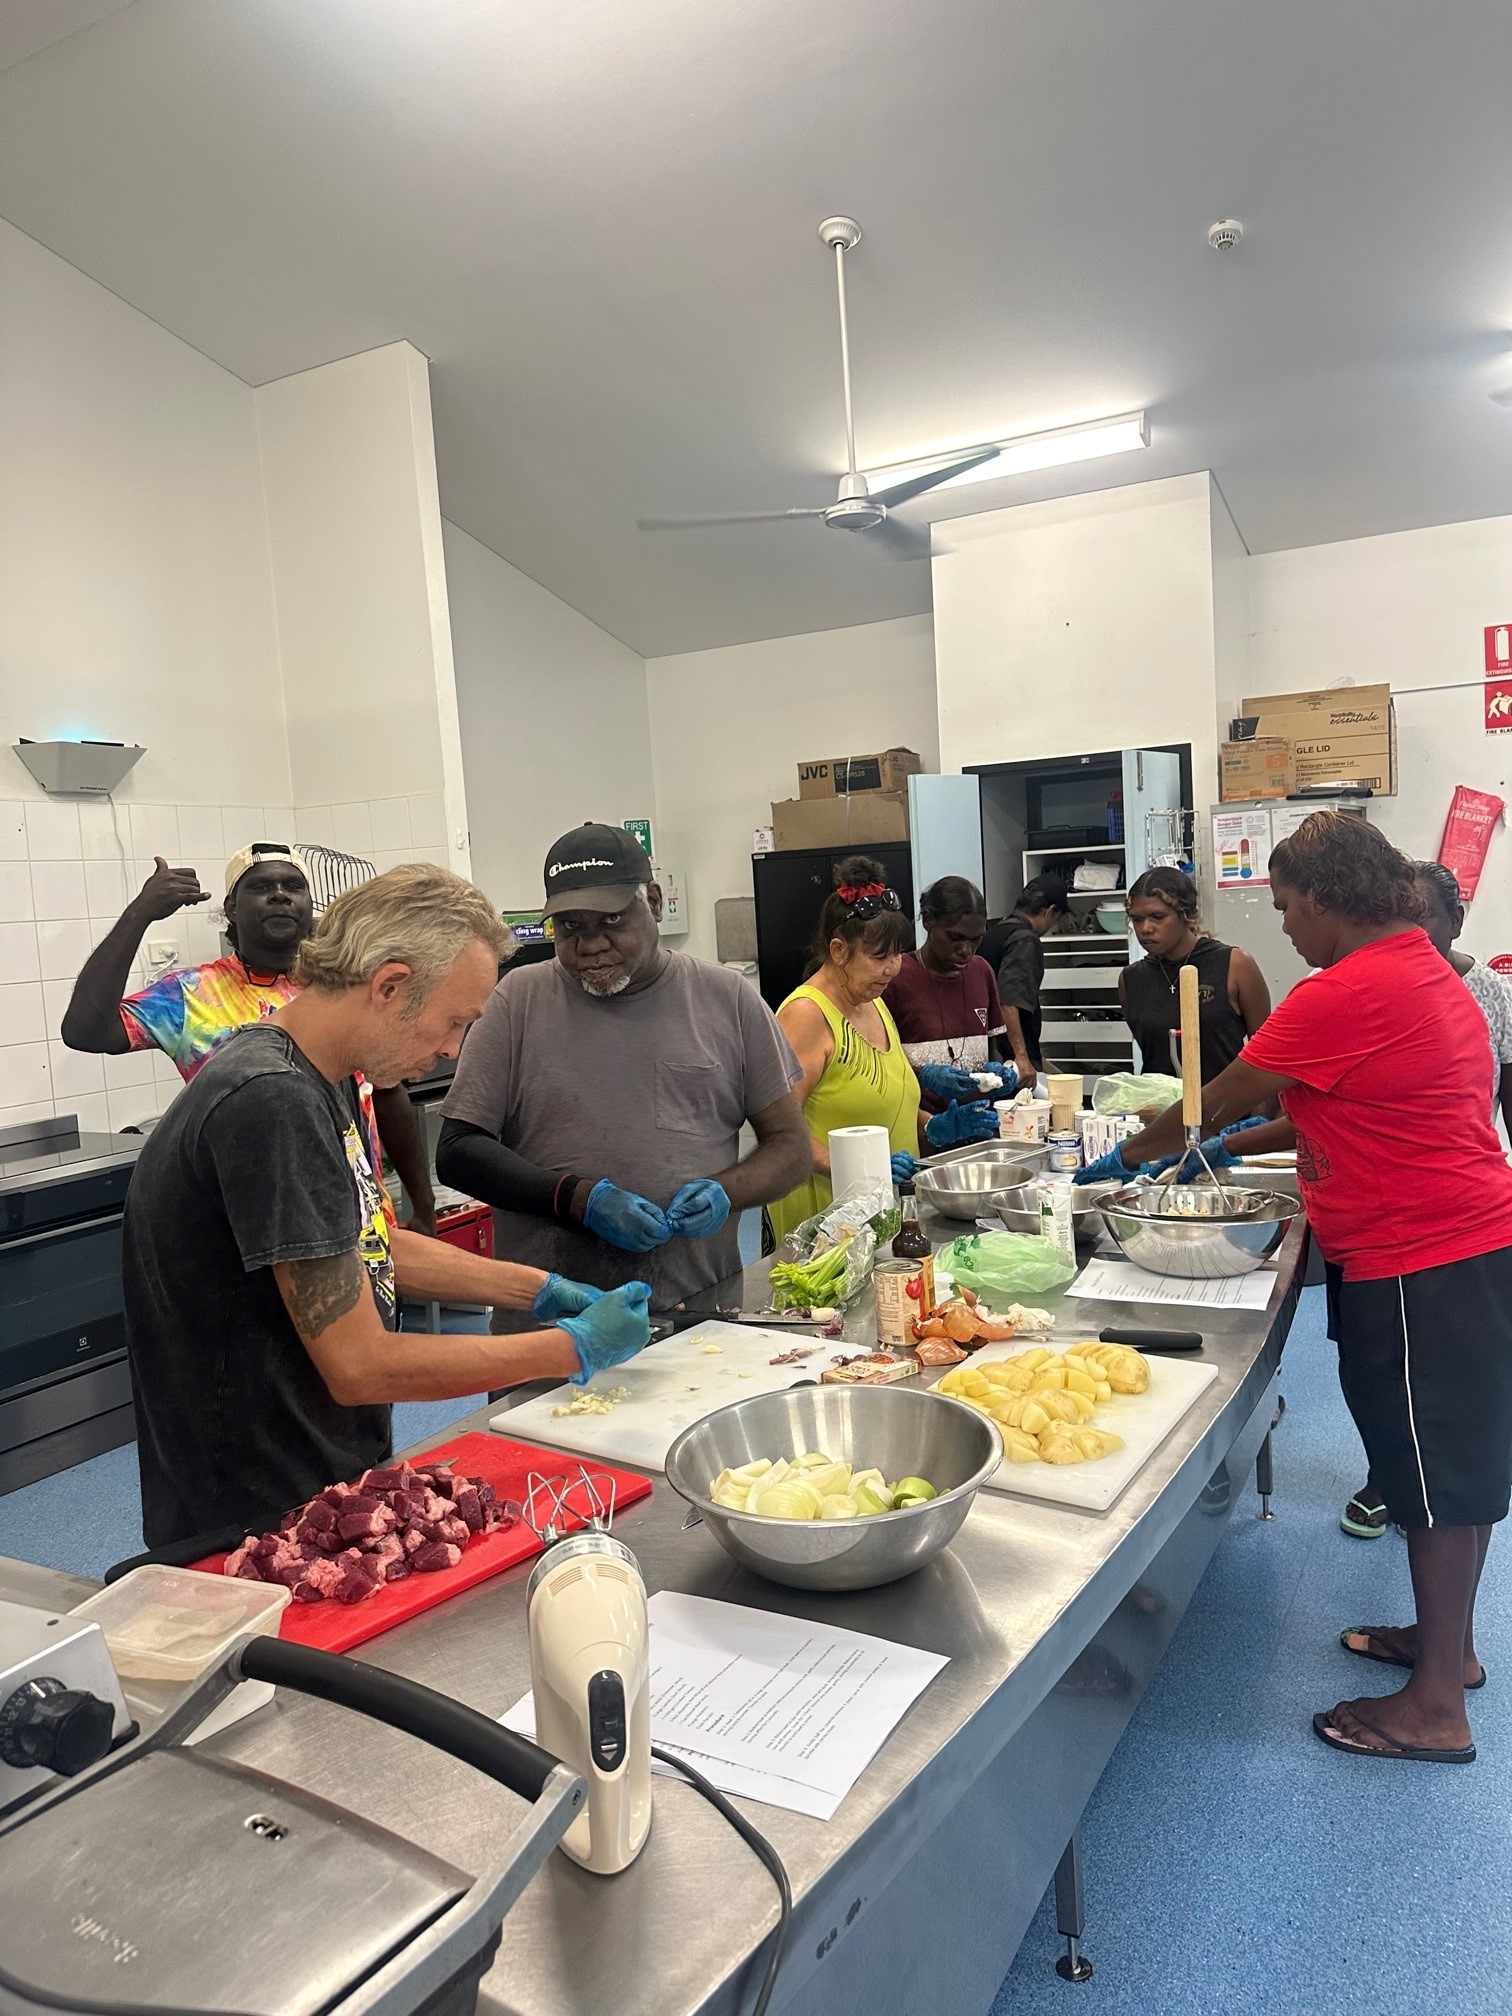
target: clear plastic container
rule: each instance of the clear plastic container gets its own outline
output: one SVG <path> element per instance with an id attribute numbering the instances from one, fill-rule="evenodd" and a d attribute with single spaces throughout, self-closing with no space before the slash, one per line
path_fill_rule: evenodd
<path id="1" fill-rule="evenodd" d="M 232 1642 L 245 1634 L 277 1635 L 281 1613 L 291 1599 L 286 1587 L 180 1568 L 148 1565 L 134 1570 L 77 1607 L 73 1614 L 99 1623 L 116 1669 L 121 1678 L 189 1682 L 220 1660 Z"/>

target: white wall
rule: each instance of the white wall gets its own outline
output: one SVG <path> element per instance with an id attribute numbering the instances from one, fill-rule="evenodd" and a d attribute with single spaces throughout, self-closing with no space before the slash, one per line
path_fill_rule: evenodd
<path id="1" fill-rule="evenodd" d="M 193 866 L 218 895 L 227 852 L 269 831 L 290 832 L 291 787 L 253 397 L 249 388 L 8 225 L 0 222 L 0 793 L 0 1126 L 58 1111 L 77 1111 L 87 1127 L 119 1127 L 152 1116 L 179 1084 L 171 1065 L 155 1057 L 81 1058 L 63 1049 L 56 1032 L 76 971 L 160 853 Z M 107 805 L 48 800 L 11 750 L 16 740 L 86 735 L 144 743 L 147 753 L 117 792 L 118 818 Z M 178 961 L 215 957 L 219 941 L 202 910 L 153 929 Z"/>
<path id="2" fill-rule="evenodd" d="M 380 868 L 417 855 L 466 864 L 465 810 L 425 360 L 404 344 L 255 393 L 68 265 L 0 221 L 0 908 L 0 1127 L 63 1111 L 95 1130 L 150 1120 L 179 1088 L 177 1072 L 155 1053 L 101 1060 L 65 1051 L 57 1033 L 76 973 L 160 855 L 192 868 L 218 899 L 226 857 L 252 839 L 293 835 L 296 775 L 301 788 L 298 835 L 373 857 Z M 107 804 L 48 799 L 11 751 L 17 739 L 86 736 L 141 742 L 148 752 Z M 164 947 L 168 966 L 217 957 L 218 929 L 209 904 L 153 926 L 132 983 L 146 982 L 148 946 Z"/>
<path id="3" fill-rule="evenodd" d="M 1190 740 L 1196 765 L 1216 763 L 1210 481 L 1206 474 L 960 518 L 936 527 L 933 588 L 942 768 Z"/>
<path id="4" fill-rule="evenodd" d="M 631 817 L 650 817 L 657 846 L 665 854 L 656 814 L 645 664 L 638 655 L 448 521 L 444 527 L 445 559 L 474 877 L 503 909 L 540 908 L 546 848 L 565 830 L 592 818 L 616 825 Z"/>
<path id="5" fill-rule="evenodd" d="M 1257 694 L 1336 684 L 1390 682 L 1396 698 L 1400 758 L 1399 795 L 1376 802 L 1370 815 L 1397 845 L 1417 859 L 1436 856 L 1452 791 L 1460 783 L 1512 800 L 1512 737 L 1483 732 L 1482 628 L 1512 618 L 1512 516 L 1254 556 L 1250 564 L 1251 660 L 1247 691 Z M 1512 949 L 1512 836 L 1503 828 L 1495 834 L 1480 893 L 1470 908 L 1462 946 L 1481 958 Z"/>
<path id="6" fill-rule="evenodd" d="M 400 342 L 262 386 L 256 397 L 295 808 L 306 839 L 321 839 L 328 809 L 334 845 L 369 856 L 381 851 L 402 859 L 433 851 L 443 863 L 467 873 L 466 821 L 426 359 L 408 343 Z M 431 802 L 439 793 L 444 807 L 444 845 L 414 842 L 409 811 L 412 796 Z"/>
<path id="7" fill-rule="evenodd" d="M 653 659 L 646 663 L 659 819 L 658 854 L 685 872 L 690 923 L 686 949 L 701 957 L 715 957 L 713 906 L 718 897 L 751 895 L 751 830 L 769 822 L 771 801 L 797 796 L 797 765 L 805 759 L 902 745 L 916 749 L 930 770 L 940 767 L 933 639 L 930 617 L 923 616 Z"/>

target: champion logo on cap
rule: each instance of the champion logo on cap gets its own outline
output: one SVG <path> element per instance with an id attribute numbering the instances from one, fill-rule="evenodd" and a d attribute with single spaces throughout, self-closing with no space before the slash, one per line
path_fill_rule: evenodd
<path id="1" fill-rule="evenodd" d="M 554 877 L 562 873 L 597 868 L 615 869 L 623 866 L 622 862 L 613 861 L 599 857 L 582 857 L 580 858 L 552 863 L 547 870 L 548 877 Z"/>

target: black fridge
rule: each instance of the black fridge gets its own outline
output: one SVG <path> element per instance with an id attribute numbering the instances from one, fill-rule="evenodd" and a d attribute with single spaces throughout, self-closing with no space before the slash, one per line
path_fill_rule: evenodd
<path id="1" fill-rule="evenodd" d="M 859 851 L 881 864 L 907 915 L 914 917 L 914 896 L 911 848 L 907 841 L 773 852 L 752 857 L 759 984 L 762 995 L 774 1010 L 803 979 L 808 968 L 821 905 L 836 885 L 839 863 Z"/>

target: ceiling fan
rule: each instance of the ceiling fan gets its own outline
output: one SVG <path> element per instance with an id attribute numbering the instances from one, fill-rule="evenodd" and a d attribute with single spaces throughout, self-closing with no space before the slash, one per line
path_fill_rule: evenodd
<path id="1" fill-rule="evenodd" d="M 833 529 L 870 535 L 870 543 L 894 558 L 913 559 L 929 557 L 929 529 L 905 525 L 890 515 L 899 506 L 998 456 L 998 446 L 983 446 L 941 466 L 934 466 L 874 493 L 857 466 L 852 401 L 844 256 L 861 241 L 861 228 L 853 218 L 838 216 L 825 219 L 819 227 L 819 239 L 835 254 L 846 437 L 847 468 L 839 483 L 837 502 L 828 506 L 692 517 L 638 519 L 640 531 L 684 530 L 711 526 L 816 519 Z"/>

